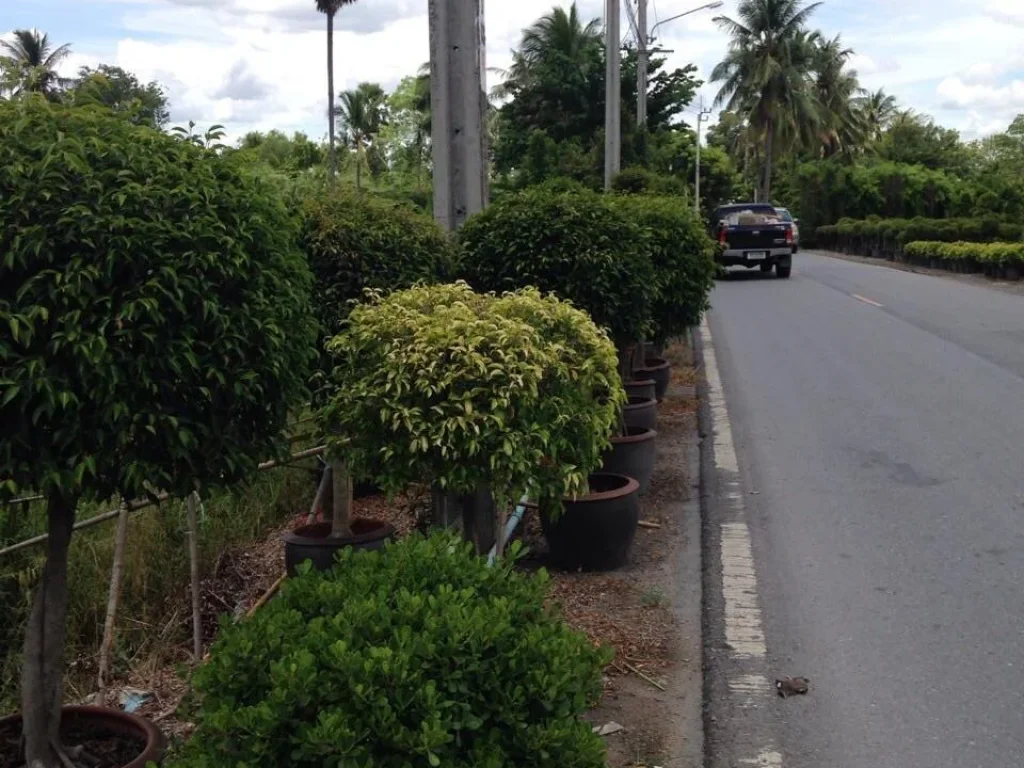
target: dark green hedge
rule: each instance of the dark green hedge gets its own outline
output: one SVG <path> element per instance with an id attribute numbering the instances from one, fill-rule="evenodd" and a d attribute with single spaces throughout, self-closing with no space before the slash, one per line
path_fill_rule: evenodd
<path id="1" fill-rule="evenodd" d="M 244 623 L 226 623 L 211 651 L 211 660 L 196 671 L 194 682 L 199 701 L 195 734 L 168 763 L 171 768 L 221 768 L 228 766 L 390 768 L 441 766 L 445 768 L 600 768 L 606 764 L 603 740 L 581 716 L 601 693 L 601 670 L 613 654 L 593 646 L 584 635 L 569 628 L 547 604 L 549 577 L 543 572 L 525 576 L 513 567 L 517 549 L 491 566 L 449 535 L 438 533 L 427 539 L 414 536 L 388 546 L 383 552 L 341 552 L 338 566 L 326 575 L 308 571 L 285 582 L 280 595 Z"/>
<path id="2" fill-rule="evenodd" d="M 651 303 L 655 297 L 655 274 L 644 242 L 642 228 L 605 196 L 587 191 L 565 192 L 543 186 L 504 196 L 482 212 L 468 219 L 459 233 L 464 252 L 463 277 L 478 290 L 500 292 L 533 286 L 567 300 L 589 313 L 597 324 L 607 329 L 619 347 L 646 337 L 651 329 Z"/>
<path id="3" fill-rule="evenodd" d="M 387 200 L 342 189 L 331 191 L 322 188 L 303 199 L 300 215 L 302 226 L 300 244 L 305 251 L 316 280 L 315 303 L 322 336 L 334 336 L 348 315 L 351 301 L 361 299 L 366 289 L 400 290 L 418 283 L 444 282 L 453 276 L 456 250 L 446 233 L 429 217 Z"/>
<path id="4" fill-rule="evenodd" d="M 686 198 L 627 194 L 613 197 L 613 204 L 643 229 L 643 242 L 652 262 L 655 280 L 655 295 L 652 302 L 652 340 L 660 344 L 698 324 L 703 314 L 709 307 L 708 297 L 714 284 L 715 269 L 714 258 L 715 244 L 709 237 L 703 222 Z"/>
<path id="5" fill-rule="evenodd" d="M 905 244 L 904 257 L 907 261 L 950 269 L 960 272 L 984 272 L 990 276 L 1020 278 L 1020 269 L 1024 268 L 1024 243 L 991 243 L 916 241 Z"/>
<path id="6" fill-rule="evenodd" d="M 931 219 L 925 218 L 901 219 L 886 219 L 875 217 L 859 220 L 843 218 L 837 224 L 819 227 L 816 232 L 816 244 L 820 247 L 831 248 L 859 255 L 887 258 L 898 258 L 905 244 L 914 241 L 953 242 L 975 242 L 1020 241 L 1024 235 L 1024 227 L 1019 223 L 1005 220 L 994 217 Z"/>

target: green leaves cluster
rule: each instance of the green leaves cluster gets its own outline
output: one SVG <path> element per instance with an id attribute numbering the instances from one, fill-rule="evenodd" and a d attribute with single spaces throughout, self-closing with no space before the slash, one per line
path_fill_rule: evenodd
<path id="1" fill-rule="evenodd" d="M 320 188 L 302 201 L 300 243 L 306 253 L 316 280 L 315 304 L 322 334 L 332 336 L 337 333 L 350 310 L 352 302 L 360 300 L 367 289 L 400 290 L 420 282 L 431 283 L 449 279 L 454 269 L 456 252 L 446 233 L 430 218 L 380 199 L 339 188 L 332 189 Z"/>
<path id="2" fill-rule="evenodd" d="M 715 268 L 714 258 L 715 244 L 709 237 L 705 227 L 685 198 L 647 195 L 621 195 L 613 198 L 613 205 L 643 229 L 643 243 L 653 265 L 654 295 L 651 306 L 652 322 L 651 339 L 661 344 L 698 323 L 709 306 L 709 294 L 714 284 Z"/>
<path id="3" fill-rule="evenodd" d="M 429 287 L 422 286 L 388 295 L 372 293 L 367 303 L 354 306 L 343 333 L 328 345 L 334 360 L 332 399 L 322 415 L 331 450 L 346 457 L 355 475 L 371 477 L 385 490 L 398 492 L 412 482 L 433 483 L 458 493 L 469 493 L 486 484 L 499 504 L 509 505 L 529 488 L 547 505 L 558 508 L 560 498 L 583 491 L 588 473 L 597 467 L 625 398 L 618 375 L 614 347 L 586 314 L 533 288 L 498 296 L 474 293 L 465 283 Z"/>
<path id="4" fill-rule="evenodd" d="M 448 768 L 598 768 L 604 765 L 604 745 L 580 716 L 600 693 L 600 670 L 611 654 L 592 647 L 584 636 L 570 629 L 545 604 L 549 577 L 543 572 L 530 577 L 514 571 L 512 557 L 490 567 L 467 546 L 442 533 L 428 539 L 413 536 L 378 552 L 343 552 L 338 566 L 326 575 L 308 571 L 286 582 L 280 595 L 243 625 L 226 624 L 211 651 L 211 661 L 196 672 L 193 682 L 200 697 L 196 732 L 171 765 L 175 768 L 285 766 L 312 768 L 333 765 L 355 768 L 405 768 L 409 766 L 444 766 Z"/>
<path id="5" fill-rule="evenodd" d="M 981 267 L 991 266 L 1000 267 L 1015 266 L 1024 268 L 1024 243 L 995 243 L 914 241 L 906 244 L 903 252 L 907 258 L 918 260 L 935 260 L 950 265 L 960 264 Z"/>
<path id="6" fill-rule="evenodd" d="M 196 480 L 212 484 L 240 479 L 255 469 L 256 462 L 281 448 L 279 434 L 290 406 L 303 396 L 316 333 L 309 312 L 310 273 L 296 247 L 289 216 L 272 192 L 244 174 L 231 161 L 96 108 L 65 108 L 34 97 L 0 104 L 0 376 L 0 494 L 30 489 L 71 498 L 88 493 L 105 499 L 117 493 L 132 497 L 154 487 L 185 494 Z"/>
<path id="7" fill-rule="evenodd" d="M 861 220 L 845 218 L 840 220 L 838 224 L 819 227 L 816 234 L 817 243 L 827 247 L 835 247 L 863 254 L 893 256 L 907 243 L 914 241 L 956 242 L 960 241 L 984 243 L 999 241 L 1020 241 L 1024 235 L 1024 226 L 1016 222 L 1004 220 L 994 216 L 977 218 L 930 219 L 921 217 L 910 219 L 886 219 L 875 217 Z"/>
<path id="8" fill-rule="evenodd" d="M 654 270 L 642 240 L 642 229 L 608 198 L 591 192 L 563 192 L 550 188 L 533 188 L 505 196 L 466 222 L 459 234 L 464 251 L 463 274 L 473 287 L 484 290 L 503 291 L 532 286 L 553 293 L 583 309 L 622 346 L 645 337 L 651 328 L 651 303 L 655 295 Z"/>

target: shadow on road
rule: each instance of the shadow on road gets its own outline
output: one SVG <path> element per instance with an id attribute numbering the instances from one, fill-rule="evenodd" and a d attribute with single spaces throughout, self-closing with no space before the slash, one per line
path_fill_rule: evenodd
<path id="1" fill-rule="evenodd" d="M 737 281 L 776 280 L 775 272 L 763 272 L 759 270 L 749 270 L 744 269 L 740 270 L 727 270 L 724 275 L 720 275 L 717 279 L 728 281 Z"/>

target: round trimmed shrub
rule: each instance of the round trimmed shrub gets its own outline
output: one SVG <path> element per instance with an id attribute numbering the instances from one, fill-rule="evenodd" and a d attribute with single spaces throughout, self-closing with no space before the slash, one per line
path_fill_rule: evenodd
<path id="1" fill-rule="evenodd" d="M 353 303 L 362 299 L 367 289 L 400 290 L 421 282 L 430 283 L 443 282 L 452 276 L 455 265 L 455 249 L 448 235 L 429 217 L 387 200 L 339 188 L 333 190 L 323 189 L 315 196 L 306 197 L 301 206 L 301 245 L 306 253 L 316 281 L 314 294 L 318 319 L 324 336 L 331 337 L 339 331 Z"/>
<path id="2" fill-rule="evenodd" d="M 592 192 L 564 193 L 541 187 L 506 196 L 469 219 L 460 230 L 460 241 L 464 249 L 463 275 L 477 289 L 498 292 L 533 286 L 567 300 L 589 313 L 596 323 L 607 330 L 620 348 L 646 336 L 650 329 L 651 301 L 654 295 L 652 264 L 641 242 L 641 230 L 606 197 Z"/>
<path id="3" fill-rule="evenodd" d="M 643 240 L 654 268 L 655 294 L 652 303 L 652 322 L 651 339 L 660 344 L 698 324 L 703 314 L 709 307 L 709 295 L 714 283 L 716 269 L 714 260 L 715 244 L 709 237 L 703 223 L 683 198 L 640 195 L 621 195 L 613 198 L 615 205 L 643 229 Z"/>
<path id="4" fill-rule="evenodd" d="M 598 466 L 626 397 L 618 375 L 615 349 L 608 338 L 583 311 L 532 288 L 499 296 L 474 293 L 466 283 L 420 287 L 385 295 L 377 292 L 352 310 L 344 332 L 327 345 L 334 358 L 330 402 L 321 415 L 332 453 L 343 456 L 355 475 L 372 478 L 381 489 L 395 493 L 413 483 L 432 483 L 456 493 L 471 493 L 486 484 L 499 504 L 509 506 L 529 489 L 546 507 L 559 508 L 559 499 L 583 491 L 588 474 Z"/>
<path id="5" fill-rule="evenodd" d="M 236 162 L 102 110 L 51 105 L 38 96 L 0 104 L 0 385 L 0 497 L 35 491 L 45 496 L 49 526 L 47 557 L 27 626 L 23 702 L 26 763 L 58 765 L 48 734 L 59 718 L 68 591 L 67 561 L 76 508 L 81 499 L 134 498 L 161 489 L 183 498 L 200 482 L 205 489 L 251 476 L 259 460 L 287 449 L 282 433 L 290 407 L 305 399 L 309 365 L 315 350 L 315 326 L 308 303 L 312 277 L 295 241 L 290 217 L 271 189 L 246 173 Z"/>
<path id="6" fill-rule="evenodd" d="M 512 557 L 491 565 L 449 535 L 440 532 L 427 539 L 415 536 L 387 546 L 382 552 L 344 550 L 337 567 L 324 575 L 307 570 L 284 584 L 281 594 L 245 623 L 225 626 L 211 651 L 211 661 L 196 671 L 193 684 L 201 702 L 195 717 L 196 731 L 170 768 L 219 768 L 223 766 L 263 766 L 381 768 L 440 766 L 447 768 L 599 768 L 604 765 L 604 745 L 581 716 L 601 693 L 601 670 L 611 656 L 565 625 L 545 602 L 549 579 L 543 571 L 530 577 L 514 571 Z"/>

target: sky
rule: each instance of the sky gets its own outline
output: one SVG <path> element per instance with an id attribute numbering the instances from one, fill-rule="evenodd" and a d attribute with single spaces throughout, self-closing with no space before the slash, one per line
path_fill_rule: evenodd
<path id="1" fill-rule="evenodd" d="M 231 139 L 251 130 L 302 130 L 317 138 L 326 135 L 326 50 L 325 17 L 316 11 L 314 0 L 0 0 L 0 33 L 31 26 L 48 33 L 53 43 L 71 43 L 73 53 L 62 69 L 70 75 L 81 65 L 115 64 L 163 85 L 170 98 L 172 123 L 224 124 Z M 852 61 L 866 89 L 884 88 L 904 106 L 933 115 L 940 124 L 958 129 L 966 140 L 1004 130 L 1016 114 L 1024 112 L 1024 0 L 825 0 L 812 17 L 812 24 L 830 37 L 837 34 L 857 52 Z M 390 88 L 429 59 L 427 0 L 360 0 L 338 12 L 335 39 L 335 85 L 339 91 L 368 80 Z M 668 50 L 669 67 L 695 63 L 705 80 L 726 50 L 728 40 L 711 19 L 717 14 L 734 15 L 738 0 L 727 0 L 720 10 L 699 12 L 657 27 L 657 45 Z M 552 8 L 556 0 L 486 0 L 487 67 L 505 68 L 524 27 Z M 650 25 L 700 5 L 702 0 L 649 0 Z M 584 18 L 601 17 L 603 0 L 579 0 Z M 710 108 L 718 91 L 712 82 L 700 90 Z M 630 28 L 623 9 L 622 29 Z M 491 72 L 488 87 L 498 80 Z"/>

